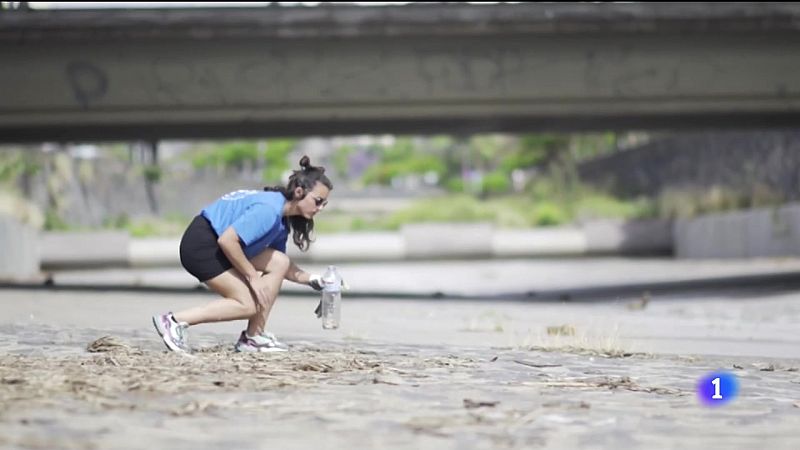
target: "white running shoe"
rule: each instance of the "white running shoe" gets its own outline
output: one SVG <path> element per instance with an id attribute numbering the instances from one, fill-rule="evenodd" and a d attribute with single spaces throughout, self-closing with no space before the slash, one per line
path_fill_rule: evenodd
<path id="1" fill-rule="evenodd" d="M 277 340 L 273 334 L 266 332 L 253 337 L 247 336 L 246 331 L 242 331 L 239 338 L 234 348 L 236 352 L 287 352 L 289 346 Z"/>
<path id="2" fill-rule="evenodd" d="M 171 312 L 166 314 L 153 316 L 152 319 L 154 326 L 169 350 L 182 353 L 191 353 L 190 349 L 186 341 L 186 332 L 189 325 L 184 322 L 177 322 Z"/>

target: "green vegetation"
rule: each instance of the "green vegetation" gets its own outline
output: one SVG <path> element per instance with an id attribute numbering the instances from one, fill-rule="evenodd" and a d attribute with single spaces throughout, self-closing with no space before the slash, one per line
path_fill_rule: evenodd
<path id="1" fill-rule="evenodd" d="M 0 184 L 12 182 L 20 177 L 29 177 L 38 173 L 41 169 L 41 165 L 35 153 L 31 152 L 22 151 L 20 152 L 14 152 L 7 154 L 0 154 Z"/>
<path id="2" fill-rule="evenodd" d="M 704 214 L 716 213 L 740 209 L 779 206 L 786 201 L 781 194 L 773 191 L 765 186 L 756 183 L 752 187 L 750 192 L 738 192 L 731 189 L 718 186 L 710 189 L 701 191 L 695 190 L 665 190 L 655 201 L 655 216 L 660 217 L 686 218 Z"/>
<path id="3" fill-rule="evenodd" d="M 360 176 L 361 185 L 393 185 L 395 181 L 411 175 L 423 176 L 428 175 L 440 187 L 454 193 L 469 193 L 484 197 L 508 195 L 516 190 L 511 178 L 515 172 L 537 169 L 551 170 L 553 166 L 574 166 L 578 161 L 610 152 L 615 150 L 616 136 L 612 133 L 576 136 L 559 134 L 541 134 L 517 136 L 501 135 L 477 135 L 466 138 L 443 136 L 424 138 L 398 137 L 389 145 L 373 144 L 367 151 L 378 161 Z M 343 173 L 347 158 L 355 151 L 349 147 L 342 147 L 334 158 L 338 173 Z"/>
<path id="4" fill-rule="evenodd" d="M 151 183 L 158 183 L 161 179 L 163 175 L 163 170 L 161 167 L 153 165 L 148 165 L 143 168 L 143 173 L 145 180 Z"/>
<path id="5" fill-rule="evenodd" d="M 354 153 L 355 149 L 349 145 L 345 145 L 340 147 L 339 147 L 332 157 L 333 167 L 338 175 L 343 178 L 348 178 L 350 170 L 349 163 L 349 156 Z"/>
<path id="6" fill-rule="evenodd" d="M 702 192 L 688 191 L 667 191 L 655 198 L 641 198 L 622 200 L 585 186 L 575 186 L 569 191 L 562 190 L 551 178 L 534 183 L 525 193 L 483 199 L 465 194 L 450 194 L 417 201 L 408 207 L 383 217 L 369 217 L 337 211 L 326 211 L 317 217 L 316 226 L 317 231 L 326 233 L 371 230 L 387 231 L 400 229 L 403 225 L 424 222 L 488 222 L 499 228 L 521 228 L 559 226 L 599 219 L 613 219 L 628 220 L 658 218 L 682 218 L 750 207 L 767 207 L 781 205 L 783 200 L 775 194 L 760 188 L 761 197 L 747 196 L 719 187 Z"/>
<path id="7" fill-rule="evenodd" d="M 448 169 L 439 156 L 421 151 L 420 146 L 416 145 L 411 138 L 397 138 L 396 143 L 384 148 L 376 147 L 371 150 L 380 156 L 380 161 L 369 168 L 362 176 L 362 182 L 366 185 L 374 184 L 389 185 L 393 179 L 411 174 L 422 175 L 429 173 L 435 173 L 438 177 L 444 174 Z"/>
<path id="8" fill-rule="evenodd" d="M 0 214 L 11 216 L 22 222 L 37 228 L 42 228 L 46 220 L 44 212 L 29 198 L 33 178 L 40 173 L 42 167 L 38 154 L 23 149 L 0 152 Z"/>
<path id="9" fill-rule="evenodd" d="M 68 231 L 76 228 L 68 225 L 54 209 L 50 208 L 45 211 L 43 229 L 49 231 Z"/>
<path id="10" fill-rule="evenodd" d="M 614 151 L 616 137 L 612 132 L 602 134 L 575 136 L 559 134 L 542 134 L 518 136 L 498 135 L 479 135 L 466 138 L 439 136 L 427 139 L 403 137 L 395 139 L 388 147 L 375 144 L 368 151 L 379 160 L 361 175 L 361 185 L 394 185 L 395 181 L 411 175 L 422 176 L 435 181 L 434 185 L 447 193 L 417 202 L 406 208 L 382 217 L 350 214 L 331 211 L 320 216 L 316 227 L 320 231 L 395 230 L 406 224 L 422 222 L 489 222 L 499 227 L 514 228 L 563 225 L 577 221 L 608 217 L 624 219 L 651 217 L 657 212 L 653 202 L 642 199 L 623 201 L 581 185 L 577 175 L 576 164 L 581 160 Z M 344 155 L 351 155 L 354 149 L 348 148 Z M 514 183 L 515 175 L 522 180 Z M 538 173 L 534 178 L 528 175 L 534 172 Z M 339 159 L 337 166 L 346 164 Z"/>
<path id="11" fill-rule="evenodd" d="M 131 219 L 127 214 L 123 213 L 116 216 L 107 218 L 104 224 L 104 228 L 122 230 L 128 231 L 132 237 L 171 237 L 180 236 L 191 221 L 191 218 L 175 213 L 166 214 L 162 217 L 147 217 Z"/>
<path id="12" fill-rule="evenodd" d="M 262 141 L 233 141 L 205 148 L 196 149 L 188 154 L 193 166 L 196 170 L 212 168 L 225 171 L 241 171 L 246 167 L 261 168 L 263 181 L 267 183 L 279 183 L 283 173 L 289 169 L 288 155 L 296 146 L 296 140 L 290 139 L 273 139 Z"/>
<path id="13" fill-rule="evenodd" d="M 602 133 L 577 135 L 542 133 L 515 136 L 492 134 L 470 136 L 394 137 L 377 138 L 365 145 L 363 140 L 353 140 L 337 149 L 325 160 L 314 163 L 328 165 L 335 184 L 346 182 L 353 188 L 376 186 L 416 189 L 421 186 L 431 192 L 430 196 L 391 213 L 359 213 L 337 210 L 335 194 L 330 208 L 318 217 L 316 228 L 319 233 L 370 230 L 397 230 L 407 224 L 423 222 L 488 222 L 500 228 L 519 228 L 568 225 L 596 219 L 632 219 L 686 217 L 741 208 L 779 205 L 786 199 L 755 182 L 747 193 L 719 187 L 705 190 L 669 190 L 654 198 L 617 198 L 602 188 L 586 186 L 579 179 L 577 166 L 585 160 L 617 151 L 617 140 L 626 138 L 612 133 Z M 77 229 L 63 220 L 62 213 L 69 208 L 68 197 L 74 178 L 78 178 L 80 188 L 88 192 L 95 180 L 93 165 L 86 161 L 77 167 L 67 151 L 41 152 L 30 150 L 0 151 L 0 193 L 6 192 L 5 210 L 22 210 L 17 205 L 23 200 L 33 205 L 32 185 L 42 182 L 42 171 L 49 174 L 46 180 L 47 201 L 41 212 L 21 213 L 47 230 Z M 194 171 L 208 171 L 234 179 L 247 177 L 249 183 L 260 180 L 267 184 L 281 184 L 283 175 L 296 164 L 288 158 L 299 142 L 292 139 L 270 139 L 257 141 L 245 140 L 198 144 L 178 157 L 184 174 L 189 162 Z M 125 214 L 104 219 L 103 227 L 128 231 L 134 236 L 179 236 L 191 218 L 174 215 L 134 219 Z M 127 160 L 125 169 L 152 184 L 161 182 L 172 174 L 169 160 L 158 164 L 136 162 L 132 148 L 117 145 L 108 148 L 108 154 L 119 160 Z M 158 192 L 151 188 L 149 198 L 156 199 Z"/>
<path id="14" fill-rule="evenodd" d="M 488 222 L 502 228 L 525 228 L 539 226 L 554 226 L 568 224 L 577 220 L 585 220 L 593 218 L 608 218 L 631 219 L 650 217 L 654 209 L 653 203 L 644 199 L 628 202 L 617 200 L 612 197 L 585 190 L 576 200 L 568 203 L 545 199 L 536 199 L 530 195 L 518 195 L 481 199 L 468 195 L 450 195 L 420 200 L 405 208 L 383 217 L 368 217 L 334 211 L 324 212 L 318 216 L 315 225 L 318 232 L 337 232 L 371 230 L 397 230 L 407 224 L 425 222 Z"/>

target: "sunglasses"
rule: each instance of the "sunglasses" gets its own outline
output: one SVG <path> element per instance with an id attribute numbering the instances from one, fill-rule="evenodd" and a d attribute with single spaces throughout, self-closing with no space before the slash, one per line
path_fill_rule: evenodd
<path id="1" fill-rule="evenodd" d="M 315 200 L 315 205 L 319 208 L 324 208 L 328 203 L 329 202 L 325 199 L 312 195 L 311 197 Z"/>

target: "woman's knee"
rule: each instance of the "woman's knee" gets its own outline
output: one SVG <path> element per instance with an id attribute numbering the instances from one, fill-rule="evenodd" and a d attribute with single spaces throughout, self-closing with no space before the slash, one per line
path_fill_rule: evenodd
<path id="1" fill-rule="evenodd" d="M 282 276 L 287 273 L 291 264 L 291 261 L 285 253 L 272 249 L 268 249 L 252 260 L 257 269 L 262 270 L 267 273 L 277 273 Z"/>
<path id="2" fill-rule="evenodd" d="M 229 297 L 237 302 L 240 310 L 242 318 L 248 318 L 258 313 L 258 309 L 256 301 L 250 292 L 244 289 L 236 289 Z"/>
<path id="3" fill-rule="evenodd" d="M 277 272 L 285 275 L 287 271 L 288 272 L 291 262 L 288 256 L 284 253 L 279 251 L 275 251 L 267 268 L 269 272 Z"/>
<path id="4" fill-rule="evenodd" d="M 258 313 L 258 309 L 256 304 L 254 300 L 250 298 L 234 298 L 239 303 L 242 313 L 243 318 L 250 318 Z"/>
<path id="5" fill-rule="evenodd" d="M 238 303 L 241 318 L 248 318 L 258 313 L 258 308 L 255 299 L 242 278 L 235 269 L 230 269 L 224 273 L 206 282 L 210 289 L 224 298 L 230 299 Z"/>

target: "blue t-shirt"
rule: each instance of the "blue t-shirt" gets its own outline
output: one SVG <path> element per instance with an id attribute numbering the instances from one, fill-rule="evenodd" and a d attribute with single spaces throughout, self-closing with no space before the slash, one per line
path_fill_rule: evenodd
<path id="1" fill-rule="evenodd" d="M 238 190 L 225 195 L 213 203 L 205 207 L 201 213 L 208 221 L 219 237 L 229 226 L 233 227 L 243 244 L 244 253 L 249 258 L 256 256 L 268 247 L 285 253 L 289 229 L 283 221 L 282 213 L 286 198 L 279 192 L 270 191 Z"/>

